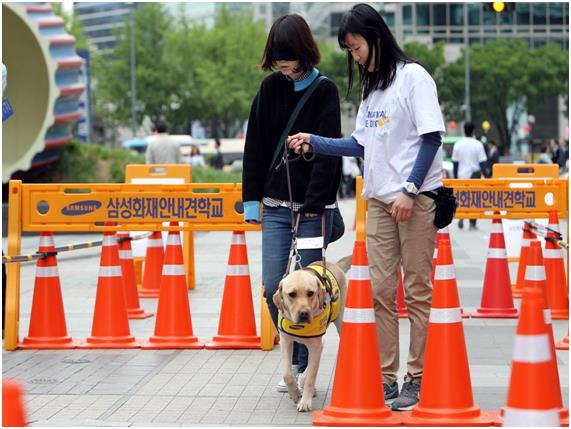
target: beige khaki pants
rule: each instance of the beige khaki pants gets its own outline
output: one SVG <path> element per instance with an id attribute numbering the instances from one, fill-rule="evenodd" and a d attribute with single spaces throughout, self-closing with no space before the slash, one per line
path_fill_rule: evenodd
<path id="1" fill-rule="evenodd" d="M 436 231 L 433 225 L 435 208 L 434 201 L 421 193 L 416 198 L 411 217 L 407 222 L 395 223 L 390 214 L 392 204 L 386 204 L 374 199 L 368 200 L 367 235 L 367 248 L 372 285 L 379 348 L 384 382 L 396 382 L 399 366 L 399 323 L 396 299 L 398 283 L 398 268 L 402 261 L 404 276 L 403 280 L 406 304 L 408 311 L 411 329 L 407 370 L 407 378 L 422 378 L 424 358 L 424 353 L 432 295 L 431 273 Z"/>

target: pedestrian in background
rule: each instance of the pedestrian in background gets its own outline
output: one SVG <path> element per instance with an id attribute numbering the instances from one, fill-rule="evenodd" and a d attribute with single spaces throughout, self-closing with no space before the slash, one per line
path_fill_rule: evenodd
<path id="1" fill-rule="evenodd" d="M 263 80 L 252 104 L 245 142 L 243 180 L 244 217 L 247 222 L 262 223 L 262 243 L 263 283 L 265 287 L 265 296 L 274 325 L 278 328 L 278 311 L 273 301 L 273 296 L 287 268 L 292 238 L 291 211 L 299 215 L 298 237 L 322 237 L 322 215 L 325 215 L 325 243 L 330 242 L 333 226 L 333 212 L 336 207 L 336 197 L 341 175 L 341 160 L 337 157 L 318 155 L 311 161 L 300 160 L 289 163 L 289 177 L 285 168 L 276 169 L 282 156 L 285 141 L 280 139 L 293 112 L 299 101 L 313 83 L 317 85 L 300 112 L 292 127 L 293 133 L 305 129 L 332 137 L 339 137 L 341 132 L 340 105 L 338 92 L 334 83 L 329 80 L 315 81 L 322 75 L 316 67 L 320 60 L 319 50 L 307 23 L 299 14 L 288 14 L 278 18 L 271 27 L 264 50 L 261 68 L 266 71 L 279 70 L 272 73 Z M 302 373 L 307 367 L 307 348 L 295 342 L 293 355 L 294 373 Z M 322 259 L 322 249 L 300 250 L 301 265 L 306 266 L 315 261 Z M 283 379 L 276 388 L 281 392 L 287 392 L 287 387 Z M 291 183 L 292 202 L 291 203 L 287 183 Z M 263 212 L 260 220 L 260 204 Z M 277 152 L 276 163 L 272 162 Z"/>
<path id="2" fill-rule="evenodd" d="M 200 149 L 196 145 L 192 145 L 191 148 L 191 152 L 189 162 L 193 167 L 201 167 L 205 166 L 204 156 L 200 153 Z"/>
<path id="3" fill-rule="evenodd" d="M 424 363 L 424 353 L 432 296 L 431 273 L 436 230 L 434 226 L 435 202 L 424 193 L 435 191 L 442 186 L 442 158 L 441 137 L 445 129 L 434 80 L 426 70 L 403 52 L 380 14 L 368 4 L 357 4 L 341 20 L 338 36 L 339 46 L 347 51 L 349 91 L 352 87 L 354 62 L 358 64 L 362 95 L 356 122 L 356 128 L 351 137 L 342 139 L 324 138 L 313 134 L 299 133 L 288 138 L 288 143 L 295 151 L 308 151 L 310 144 L 317 153 L 364 157 L 364 185 L 362 197 L 368 200 L 367 227 L 367 247 L 370 273 L 373 287 L 376 324 L 381 357 L 385 402 L 392 403 L 393 410 L 408 410 L 418 403 Z M 396 301 L 399 266 L 403 264 L 405 299 L 411 324 L 407 371 L 400 394 L 397 379 L 399 364 L 399 322 Z"/>
<path id="4" fill-rule="evenodd" d="M 489 139 L 487 143 L 488 150 L 487 159 L 487 173 L 486 177 L 491 178 L 493 174 L 493 165 L 499 162 L 500 153 L 494 140 Z"/>
<path id="5" fill-rule="evenodd" d="M 472 136 L 475 128 L 473 122 L 465 122 L 464 127 L 465 137 L 457 141 L 454 145 L 452 156 L 454 178 L 464 179 L 485 177 L 487 160 L 486 153 L 483 144 Z M 470 219 L 470 229 L 473 230 L 477 229 L 476 223 L 476 219 Z M 465 221 L 461 218 L 458 223 L 458 227 L 462 229 Z"/>
<path id="6" fill-rule="evenodd" d="M 542 164 L 552 164 L 553 162 L 549 153 L 549 147 L 547 143 L 543 142 L 540 147 L 540 155 L 538 160 L 537 163 Z"/>
<path id="7" fill-rule="evenodd" d="M 182 157 L 179 145 L 175 142 L 171 140 L 168 134 L 168 128 L 166 122 L 160 120 L 155 123 L 155 129 L 157 134 L 153 135 L 148 138 L 148 144 L 146 152 L 146 164 L 178 164 L 182 162 Z"/>
<path id="8" fill-rule="evenodd" d="M 569 156 L 568 151 L 567 145 L 565 139 L 561 138 L 558 141 L 558 142 L 552 157 L 553 163 L 557 163 L 560 168 L 564 168 L 567 162 Z"/>
<path id="9" fill-rule="evenodd" d="M 220 139 L 216 137 L 215 140 L 215 153 L 211 160 L 211 166 L 215 169 L 222 170 L 224 165 L 223 156 L 220 148 L 221 144 Z"/>

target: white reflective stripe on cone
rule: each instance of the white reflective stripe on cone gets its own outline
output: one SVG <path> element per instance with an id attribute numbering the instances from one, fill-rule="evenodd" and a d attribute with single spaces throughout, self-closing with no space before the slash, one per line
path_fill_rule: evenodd
<path id="1" fill-rule="evenodd" d="M 133 258 L 131 250 L 119 250 L 119 258 L 122 259 L 128 260 Z"/>
<path id="2" fill-rule="evenodd" d="M 40 267 L 38 266 L 36 269 L 36 277 L 41 278 L 48 278 L 59 277 L 58 266 Z"/>
<path id="3" fill-rule="evenodd" d="M 552 324 L 551 311 L 551 310 L 547 308 L 543 310 L 544 320 L 545 324 L 550 325 Z"/>
<path id="4" fill-rule="evenodd" d="M 40 240 L 39 245 L 41 247 L 53 247 L 54 245 L 54 243 L 53 236 L 40 236 Z"/>
<path id="5" fill-rule="evenodd" d="M 543 410 L 529 410 L 517 409 L 509 407 L 505 407 L 504 412 L 503 427 L 559 427 L 560 423 L 559 410 L 555 409 Z"/>
<path id="6" fill-rule="evenodd" d="M 99 270 L 99 277 L 121 277 L 122 275 L 122 271 L 120 266 L 101 266 Z"/>
<path id="7" fill-rule="evenodd" d="M 521 247 L 529 247 L 530 245 L 530 239 L 522 238 L 521 243 Z"/>
<path id="8" fill-rule="evenodd" d="M 248 265 L 228 265 L 227 268 L 227 275 L 230 276 L 242 276 L 249 275 L 249 269 Z"/>
<path id="9" fill-rule="evenodd" d="M 343 315 L 343 322 L 350 323 L 375 323 L 375 316 L 373 308 L 364 308 L 366 309 L 345 307 Z"/>
<path id="10" fill-rule="evenodd" d="M 233 234 L 231 244 L 236 245 L 245 245 L 246 243 L 244 234 Z"/>
<path id="11" fill-rule="evenodd" d="M 163 275 L 172 276 L 176 276 L 185 275 L 185 270 L 184 265 L 163 265 L 162 274 Z"/>
<path id="12" fill-rule="evenodd" d="M 117 245 L 117 239 L 115 235 L 104 235 L 103 238 L 102 242 L 103 246 L 112 246 Z"/>
<path id="13" fill-rule="evenodd" d="M 444 324 L 462 322 L 461 310 L 460 308 L 430 308 L 429 323 Z"/>
<path id="14" fill-rule="evenodd" d="M 526 268 L 524 280 L 537 281 L 541 281 L 546 280 L 545 270 L 544 266 L 534 266 L 528 265 Z"/>
<path id="15" fill-rule="evenodd" d="M 147 242 L 147 247 L 163 247 L 163 245 L 162 238 L 160 239 L 148 239 Z"/>
<path id="16" fill-rule="evenodd" d="M 558 224 L 548 224 L 548 228 L 552 229 L 553 231 L 560 232 L 560 229 Z"/>
<path id="17" fill-rule="evenodd" d="M 559 249 L 544 249 L 543 252 L 544 259 L 563 259 L 563 254 L 562 249 L 558 248 Z"/>
<path id="18" fill-rule="evenodd" d="M 503 228 L 501 223 L 492 223 L 491 233 L 503 233 Z"/>
<path id="19" fill-rule="evenodd" d="M 180 235 L 178 234 L 172 234 L 169 233 L 168 237 L 167 235 L 167 245 L 180 245 L 181 243 Z"/>
<path id="20" fill-rule="evenodd" d="M 542 363 L 551 361 L 552 357 L 550 352 L 549 337 L 547 334 L 541 334 L 537 335 L 517 335 L 514 343 L 513 360 L 514 362 L 527 363 Z"/>
<path id="21" fill-rule="evenodd" d="M 507 253 L 506 249 L 496 248 L 489 248 L 488 251 L 488 258 L 497 259 L 507 259 Z"/>
<path id="22" fill-rule="evenodd" d="M 456 278 L 455 275 L 455 270 L 454 265 L 436 265 L 435 269 L 434 280 L 452 280 Z"/>
<path id="23" fill-rule="evenodd" d="M 368 266 L 353 265 L 350 270 L 348 274 L 348 279 L 351 280 L 360 280 L 364 281 L 366 280 L 370 280 L 370 275 Z"/>
<path id="24" fill-rule="evenodd" d="M 436 259 L 438 255 L 438 248 L 435 248 L 434 251 L 433 255 L 433 259 Z"/>

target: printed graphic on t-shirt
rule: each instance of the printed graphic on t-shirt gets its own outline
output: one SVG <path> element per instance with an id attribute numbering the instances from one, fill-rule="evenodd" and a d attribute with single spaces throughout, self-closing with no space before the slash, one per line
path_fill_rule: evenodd
<path id="1" fill-rule="evenodd" d="M 375 128 L 375 135 L 378 137 L 389 135 L 391 130 L 391 120 L 392 116 L 396 109 L 396 106 L 394 102 L 389 102 L 385 107 L 378 110 L 370 110 L 368 105 L 365 120 L 365 128 Z"/>

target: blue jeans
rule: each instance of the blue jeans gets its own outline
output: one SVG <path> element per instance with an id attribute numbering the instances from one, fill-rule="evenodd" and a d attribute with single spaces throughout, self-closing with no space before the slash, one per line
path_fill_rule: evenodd
<path id="1" fill-rule="evenodd" d="M 262 247 L 263 281 L 265 288 L 265 296 L 274 325 L 277 327 L 278 311 L 273 301 L 273 295 L 277 291 L 279 283 L 285 274 L 292 240 L 291 225 L 291 214 L 289 209 L 284 207 L 270 207 L 264 206 L 262 224 Z M 321 216 L 309 217 L 301 215 L 298 230 L 298 238 L 322 236 Z M 307 366 L 308 354 L 307 348 L 303 345 L 294 342 L 293 363 L 299 365 L 299 371 L 303 372 Z M 301 263 L 304 267 L 315 261 L 322 259 L 322 249 L 312 249 L 310 250 L 300 250 Z M 332 210 L 325 209 L 325 221 L 325 241 L 328 242 L 332 229 Z"/>

